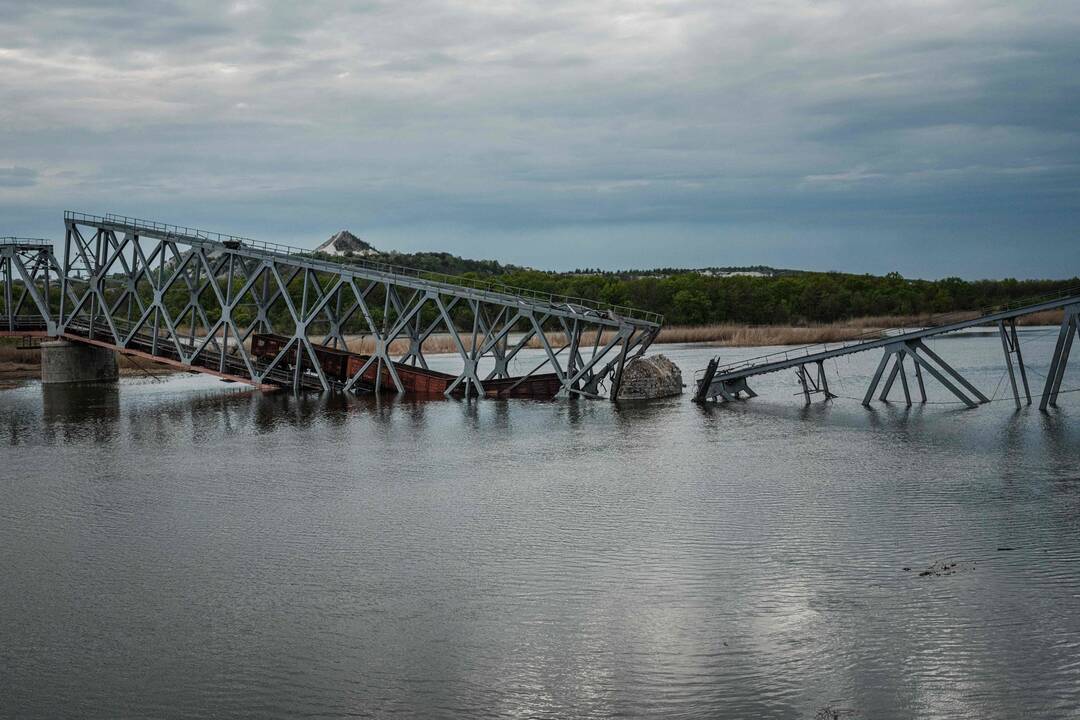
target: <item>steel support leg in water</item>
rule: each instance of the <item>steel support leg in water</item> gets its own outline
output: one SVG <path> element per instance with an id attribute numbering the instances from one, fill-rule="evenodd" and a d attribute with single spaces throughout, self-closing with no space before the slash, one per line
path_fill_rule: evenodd
<path id="1" fill-rule="evenodd" d="M 904 365 L 904 358 L 910 356 L 914 364 L 922 401 L 927 402 L 921 371 L 925 370 L 963 403 L 969 407 L 976 407 L 978 403 L 990 402 L 987 397 L 919 339 L 915 339 L 887 346 L 869 387 L 863 401 L 864 405 L 869 406 L 891 359 L 895 363 L 879 397 L 880 401 L 886 401 L 895 380 L 899 375 L 902 384 L 907 405 L 911 405 L 911 397 Z M 957 384 L 966 389 L 976 399 L 974 400 L 962 391 Z"/>
<path id="2" fill-rule="evenodd" d="M 897 377 L 901 378 L 906 404 L 910 407 L 912 403 L 904 365 L 905 356 L 907 351 L 903 348 L 899 348 L 892 353 L 893 366 L 888 378 L 879 396 L 879 400 L 883 402 L 887 402 L 888 396 Z"/>
<path id="3" fill-rule="evenodd" d="M 817 372 L 820 391 L 824 393 L 826 401 L 838 397 L 830 392 L 826 373 L 824 369 L 824 361 L 822 360 L 817 362 L 818 370 Z"/>
<path id="4" fill-rule="evenodd" d="M 1057 401 L 1075 335 L 1080 334 L 1080 303 L 1065 307 L 1065 313 L 1052 357 L 1050 368 L 1040 403 L 1040 410 L 1045 410 L 1049 407 L 1057 407 Z"/>
<path id="5" fill-rule="evenodd" d="M 823 361 L 816 361 L 817 369 L 814 376 L 806 369 L 805 365 L 800 364 L 796 369 L 796 375 L 800 382 L 806 405 L 811 405 L 811 394 L 824 394 L 826 402 L 827 401 L 836 397 L 829 390 L 827 378 L 824 368 Z"/>
<path id="6" fill-rule="evenodd" d="M 1015 325 L 1015 318 L 1009 321 L 1010 326 L 1007 331 L 1005 320 L 999 321 L 998 325 L 1011 387 L 1016 407 L 1019 411 L 1022 406 L 1012 356 L 1015 355 L 1028 405 L 1030 405 L 1032 401 L 1025 368 Z"/>
<path id="7" fill-rule="evenodd" d="M 702 402 L 712 399 L 735 400 L 739 386 L 744 387 L 749 378 L 794 369 L 805 399 L 816 390 L 835 398 L 829 391 L 822 364 L 831 359 L 879 349 L 884 351 L 863 401 L 868 407 L 881 388 L 881 400 L 887 400 L 896 379 L 900 379 L 907 404 L 912 403 L 907 360 L 911 359 L 917 388 L 923 403 L 927 402 L 923 373 L 927 373 L 969 408 L 990 401 L 984 394 L 925 344 L 924 339 L 976 327 L 997 326 L 1005 348 L 1007 367 L 1012 369 L 1011 376 L 1015 399 L 1019 404 L 1019 387 L 1014 376 L 1018 368 L 1026 396 L 1030 396 L 1027 373 L 1015 327 L 1015 318 L 1064 308 L 1066 315 L 1054 354 L 1052 371 L 1043 394 L 1041 408 L 1056 404 L 1074 333 L 1080 334 L 1080 294 L 1075 288 L 1018 306 L 993 310 L 978 316 L 912 329 L 900 329 L 868 339 L 839 343 L 827 343 L 780 350 L 752 358 L 721 365 L 719 357 L 714 357 L 700 375 L 694 400 Z M 805 369 L 811 363 L 818 363 L 817 384 Z M 1015 354 L 1016 366 L 1011 363 Z"/>
<path id="8" fill-rule="evenodd" d="M 799 365 L 796 369 L 797 376 L 800 382 L 806 405 L 810 405 L 811 403 L 809 384 L 807 376 L 807 372 L 804 365 Z"/>

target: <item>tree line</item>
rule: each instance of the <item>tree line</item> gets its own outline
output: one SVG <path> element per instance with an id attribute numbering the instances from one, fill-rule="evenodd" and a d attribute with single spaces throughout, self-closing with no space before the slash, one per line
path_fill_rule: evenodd
<path id="1" fill-rule="evenodd" d="M 794 325 L 835 322 L 857 317 L 909 315 L 985 310 L 1079 288 L 1079 277 L 1063 280 L 965 280 L 954 277 L 937 280 L 907 279 L 896 273 L 881 276 L 823 272 L 786 271 L 768 276 L 719 276 L 690 271 L 642 274 L 634 272 L 562 273 L 538 271 L 484 261 L 465 261 L 472 270 L 457 275 L 460 281 L 479 280 L 495 284 L 649 310 L 664 315 L 666 325 L 699 325 L 724 323 Z M 437 274 L 460 266 L 458 257 L 440 253 L 425 253 L 416 255 L 394 254 L 394 263 Z M 189 289 L 179 281 L 164 296 L 171 316 L 182 323 L 181 313 L 189 301 Z M 242 326 L 254 320 L 257 307 L 243 297 L 234 314 Z M 378 289 L 369 300 L 373 320 L 382 325 L 383 294 Z M 203 298 L 210 323 L 218 318 L 211 289 L 205 289 Z M 276 327 L 287 319 L 287 309 L 280 300 L 269 312 Z M 297 307 L 301 301 L 303 282 L 297 277 L 287 289 Z M 116 286 L 105 291 L 110 304 L 118 297 L 125 281 L 118 275 Z M 366 324 L 358 313 L 348 325 L 350 330 L 362 331 Z M 144 279 L 137 290 L 147 303 L 153 290 Z M 53 307 L 59 307 L 59 287 L 52 287 Z M 434 318 L 435 310 L 427 307 L 422 316 L 425 322 Z M 234 279 L 234 293 L 240 289 L 241 281 Z M 431 279 L 455 281 L 443 275 Z M 332 258 L 348 264 L 349 258 Z"/>
<path id="2" fill-rule="evenodd" d="M 716 277 L 688 271 L 660 277 L 629 277 L 614 275 L 573 275 L 521 270 L 489 278 L 513 286 L 636 307 L 662 313 L 668 325 L 686 325 L 722 323 L 773 324 L 827 323 L 856 317 L 894 315 L 913 315 L 993 308 L 1080 287 L 1078 276 L 1067 280 L 965 280 L 953 277 L 934 281 L 906 279 L 896 273 L 880 276 L 837 273 L 799 272 L 767 277 L 740 276 Z"/>
<path id="3" fill-rule="evenodd" d="M 737 275 L 721 276 L 671 268 L 621 271 L 578 270 L 572 273 L 544 272 L 491 261 L 468 260 L 446 253 L 385 253 L 376 260 L 430 272 L 446 273 L 527 289 L 639 308 L 661 313 L 669 326 L 725 323 L 794 325 L 833 322 L 859 317 L 873 316 L 920 315 L 994 308 L 1080 287 L 1080 277 L 1062 280 L 965 280 L 954 276 L 939 280 L 906 279 L 896 272 L 883 275 L 778 270 L 763 266 L 730 269 L 762 271 L 764 276 Z"/>

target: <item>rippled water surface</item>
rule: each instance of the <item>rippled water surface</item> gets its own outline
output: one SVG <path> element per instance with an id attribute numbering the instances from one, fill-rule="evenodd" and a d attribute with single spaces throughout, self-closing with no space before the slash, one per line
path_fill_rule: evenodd
<path id="1" fill-rule="evenodd" d="M 46 389 L 35 383 L 0 393 L 0 717 L 318 717 L 373 716 L 812 718 L 829 708 L 845 718 L 1059 718 L 1080 716 L 1080 393 L 1063 394 L 1057 412 L 1014 411 L 996 336 L 938 340 L 935 347 L 998 401 L 969 412 L 952 405 L 858 405 L 878 356 L 865 354 L 830 365 L 836 401 L 804 408 L 791 374 L 770 375 L 754 384 L 760 398 L 733 406 L 697 407 L 686 396 L 652 403 L 345 400 L 249 393 L 205 377 L 178 376 L 164 383 L 127 379 L 114 388 Z M 1039 392 L 1053 336 L 1033 331 L 1025 339 L 1034 392 Z M 664 347 L 689 378 L 714 351 L 706 348 Z M 1075 358 L 1064 386 L 1080 388 L 1080 363 Z M 937 562 L 948 574 L 919 575 Z M 723 350 L 732 359 L 759 351 Z M 949 399 L 931 386 L 934 403 Z"/>

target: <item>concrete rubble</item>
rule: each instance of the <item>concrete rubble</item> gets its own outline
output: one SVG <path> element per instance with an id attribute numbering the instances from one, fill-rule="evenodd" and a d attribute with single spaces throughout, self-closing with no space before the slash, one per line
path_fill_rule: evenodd
<path id="1" fill-rule="evenodd" d="M 627 362 L 623 372 L 622 383 L 618 400 L 641 400 L 658 398 L 682 394 L 683 390 L 682 372 L 677 365 L 660 353 L 656 356 L 635 358 Z"/>

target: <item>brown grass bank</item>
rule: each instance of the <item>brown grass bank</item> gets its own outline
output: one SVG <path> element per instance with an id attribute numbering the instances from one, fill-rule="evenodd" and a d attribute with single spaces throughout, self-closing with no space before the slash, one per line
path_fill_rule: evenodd
<path id="1" fill-rule="evenodd" d="M 662 329 L 657 343 L 702 343 L 745 347 L 783 345 L 797 345 L 838 342 L 877 337 L 886 330 L 919 327 L 941 323 L 945 320 L 954 322 L 972 319 L 979 315 L 975 312 L 957 312 L 944 316 L 920 315 L 862 317 L 833 323 L 798 326 L 723 324 L 666 327 Z M 1052 310 L 1017 318 L 1017 326 L 1060 325 L 1064 315 L 1062 310 Z"/>
<path id="2" fill-rule="evenodd" d="M 732 346 L 758 346 L 831 342 L 876 336 L 874 329 L 888 326 L 850 325 L 841 324 L 800 327 L 778 326 L 753 326 L 733 324 L 717 324 L 713 325 L 663 327 L 656 343 L 703 343 Z M 424 342 L 423 352 L 430 355 L 459 352 L 457 346 L 450 335 L 433 335 Z M 375 343 L 371 337 L 352 336 L 346 339 L 350 351 L 365 354 L 373 352 Z M 559 333 L 547 333 L 547 340 L 556 351 L 566 343 L 565 335 Z M 407 340 L 398 340 L 391 344 L 390 351 L 392 355 L 400 355 L 408 350 L 409 344 Z M 581 347 L 590 349 L 596 340 L 596 333 L 583 333 Z M 536 350 L 543 347 L 538 337 L 532 337 L 525 346 Z M 472 336 L 462 336 L 462 342 L 467 353 L 472 350 Z M 601 338 L 601 343 L 609 342 L 615 334 L 606 331 Z M 482 346 L 485 341 L 484 336 L 478 336 L 478 344 Z"/>

